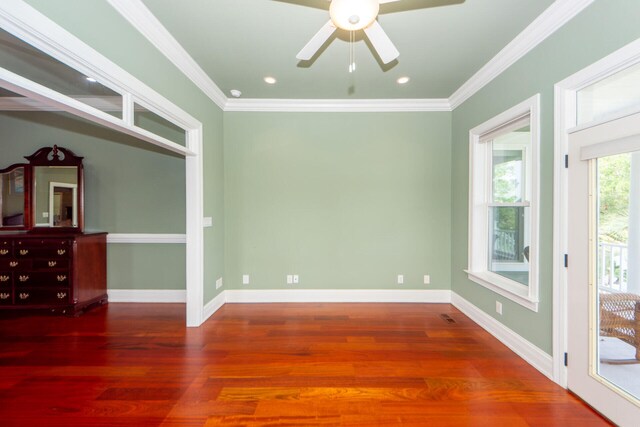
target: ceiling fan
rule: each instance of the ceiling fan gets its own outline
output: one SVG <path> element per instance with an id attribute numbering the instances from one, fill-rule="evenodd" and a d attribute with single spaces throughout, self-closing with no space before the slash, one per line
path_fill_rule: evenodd
<path id="1" fill-rule="evenodd" d="M 375 50 L 384 64 L 391 62 L 399 56 L 399 52 L 384 31 L 376 19 L 378 15 L 381 4 L 397 2 L 402 0 L 330 0 L 329 14 L 331 18 L 312 38 L 295 57 L 300 60 L 310 60 L 338 28 L 351 32 L 363 30 Z"/>

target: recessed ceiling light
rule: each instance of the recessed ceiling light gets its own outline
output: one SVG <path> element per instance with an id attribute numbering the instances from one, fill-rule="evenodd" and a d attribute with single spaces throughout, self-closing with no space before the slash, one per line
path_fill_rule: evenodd
<path id="1" fill-rule="evenodd" d="M 277 81 L 274 77 L 268 76 L 264 78 L 264 81 L 268 84 L 272 85 L 276 83 Z"/>
<path id="2" fill-rule="evenodd" d="M 231 89 L 233 90 L 230 90 L 230 94 L 234 97 L 237 98 L 241 96 L 241 91 L 235 89 Z"/>
<path id="3" fill-rule="evenodd" d="M 97 82 L 97 80 L 91 77 L 86 77 L 86 80 L 93 83 L 96 82 Z"/>
<path id="4" fill-rule="evenodd" d="M 405 76 L 397 79 L 397 83 L 402 85 L 408 83 L 410 80 L 410 78 Z"/>

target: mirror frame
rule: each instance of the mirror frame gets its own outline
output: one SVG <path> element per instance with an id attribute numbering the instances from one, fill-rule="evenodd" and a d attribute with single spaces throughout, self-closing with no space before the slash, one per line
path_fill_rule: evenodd
<path id="1" fill-rule="evenodd" d="M 31 193 L 31 169 L 29 164 L 25 163 L 16 163 L 4 169 L 0 169 L 0 174 L 8 173 L 20 168 L 24 168 L 23 183 L 24 210 L 23 213 L 23 224 L 18 226 L 8 226 L 0 225 L 0 230 L 7 231 L 19 231 L 31 229 L 32 220 L 31 199 L 30 195 Z"/>
<path id="2" fill-rule="evenodd" d="M 77 167 L 77 227 L 37 227 L 34 221 L 30 224 L 32 229 L 42 232 L 57 232 L 80 231 L 84 231 L 84 206 L 83 157 L 77 156 L 70 150 L 55 145 L 52 147 L 43 147 L 30 156 L 24 156 L 29 161 L 31 180 L 31 204 L 30 209 L 33 210 L 36 205 L 34 198 L 36 193 L 35 188 L 37 184 L 35 178 L 35 167 Z M 33 211 L 29 216 L 35 220 Z"/>

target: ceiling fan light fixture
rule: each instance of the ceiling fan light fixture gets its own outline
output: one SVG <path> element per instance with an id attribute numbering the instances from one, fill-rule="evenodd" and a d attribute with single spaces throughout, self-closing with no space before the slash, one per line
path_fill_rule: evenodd
<path id="1" fill-rule="evenodd" d="M 349 31 L 356 31 L 368 27 L 376 18 L 379 12 L 379 0 L 332 0 L 330 6 L 330 16 L 333 23 L 336 27 Z"/>

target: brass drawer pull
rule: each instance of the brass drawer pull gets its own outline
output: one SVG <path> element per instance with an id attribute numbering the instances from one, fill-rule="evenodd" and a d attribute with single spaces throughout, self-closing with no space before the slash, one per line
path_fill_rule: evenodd
<path id="1" fill-rule="evenodd" d="M 1 300 L 5 300 L 9 298 L 10 296 L 10 294 L 8 293 L 0 293 L 0 298 Z"/>
<path id="2" fill-rule="evenodd" d="M 30 297 L 29 293 L 20 293 L 19 296 L 20 299 L 23 300 L 24 300 Z"/>
<path id="3" fill-rule="evenodd" d="M 64 299 L 67 295 L 66 293 L 62 292 L 61 292 L 57 294 L 58 299 Z"/>
<path id="4" fill-rule="evenodd" d="M 1 249 L 0 251 L 0 255 L 7 255 L 9 252 L 9 250 L 5 249 Z"/>
<path id="5" fill-rule="evenodd" d="M 64 255 L 66 252 L 66 250 L 64 249 L 59 249 L 57 252 L 58 255 Z"/>
<path id="6" fill-rule="evenodd" d="M 29 252 L 30 251 L 26 249 L 22 249 L 19 251 L 20 255 L 27 255 Z"/>
<path id="7" fill-rule="evenodd" d="M 11 261 L 9 264 L 10 267 L 14 267 L 18 266 L 19 263 L 16 261 Z"/>
<path id="8" fill-rule="evenodd" d="M 10 277 L 11 276 L 0 276 L 0 282 L 5 282 L 9 281 Z"/>
<path id="9" fill-rule="evenodd" d="M 21 282 L 25 282 L 29 280 L 29 276 L 27 275 L 22 275 L 24 276 L 19 276 L 19 281 Z"/>
<path id="10" fill-rule="evenodd" d="M 48 264 L 49 267 L 55 267 L 57 264 L 57 262 L 55 261 L 49 261 Z"/>
<path id="11" fill-rule="evenodd" d="M 57 278 L 58 281 L 61 282 L 65 281 L 67 278 L 67 276 L 65 275 L 58 275 Z"/>

